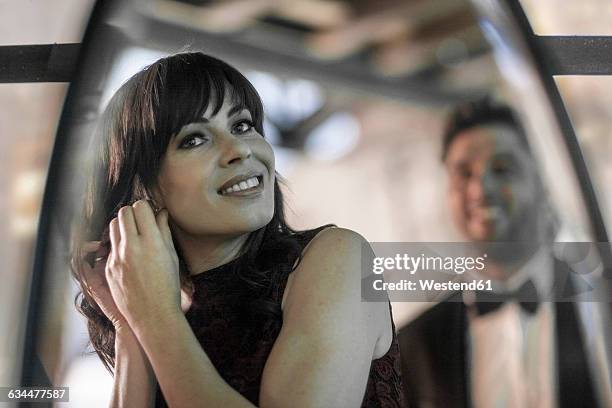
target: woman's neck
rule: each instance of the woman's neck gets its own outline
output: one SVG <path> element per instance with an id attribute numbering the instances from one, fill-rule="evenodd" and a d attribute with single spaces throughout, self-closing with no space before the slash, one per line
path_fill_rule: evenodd
<path id="1" fill-rule="evenodd" d="M 192 276 L 198 274 L 229 262 L 237 257 L 244 243 L 250 234 L 246 233 L 236 236 L 219 236 L 195 237 L 178 230 L 174 229 L 174 236 L 180 246 L 182 254 Z"/>

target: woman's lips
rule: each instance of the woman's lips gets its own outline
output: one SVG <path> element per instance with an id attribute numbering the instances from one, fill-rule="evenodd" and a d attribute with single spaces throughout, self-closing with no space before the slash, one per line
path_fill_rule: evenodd
<path id="1" fill-rule="evenodd" d="M 220 190 L 219 194 L 223 196 L 231 197 L 235 196 L 236 197 L 250 196 L 252 195 L 259 194 L 263 189 L 264 185 L 263 176 L 259 175 L 255 176 L 244 178 L 234 180 L 233 183 L 225 183 L 230 185 Z"/>

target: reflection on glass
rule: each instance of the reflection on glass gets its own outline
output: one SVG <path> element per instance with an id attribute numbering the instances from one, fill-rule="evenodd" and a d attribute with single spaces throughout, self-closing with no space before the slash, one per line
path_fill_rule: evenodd
<path id="1" fill-rule="evenodd" d="M 443 136 L 442 159 L 448 177 L 447 202 L 455 226 L 465 240 L 473 244 L 480 266 L 458 271 L 454 283 L 462 290 L 450 292 L 436 305 L 399 330 L 402 345 L 406 393 L 416 406 L 434 401 L 433 406 L 453 405 L 453 401 L 470 401 L 474 407 L 507 406 L 530 406 L 555 407 L 559 403 L 583 403 L 597 407 L 597 386 L 590 367 L 589 343 L 584 339 L 574 296 L 592 293 L 593 278 L 573 269 L 567 258 L 560 258 L 553 243 L 558 232 L 558 220 L 541 177 L 522 122 L 511 107 L 486 99 L 458 106 L 450 117 Z M 453 379 L 468 386 L 458 388 L 444 376 L 442 372 L 450 372 Z M 448 274 L 439 279 L 440 283 L 450 279 Z M 601 327 L 590 328 L 601 336 Z M 437 391 L 435 396 L 428 394 L 429 388 Z M 605 302 L 608 296 L 597 300 Z"/>
<path id="2" fill-rule="evenodd" d="M 184 50 L 200 50 L 228 61 L 252 80 L 265 105 L 264 129 L 276 156 L 276 167 L 288 182 L 283 188 L 287 198 L 289 225 L 302 230 L 331 222 L 357 231 L 371 241 L 403 242 L 506 241 L 552 241 L 551 234 L 567 230 L 566 241 L 588 230 L 575 184 L 569 176 L 561 183 L 554 175 L 572 174 L 566 161 L 555 159 L 559 150 L 558 132 L 543 99 L 523 97 L 535 81 L 527 61 L 500 36 L 494 47 L 505 47 L 500 75 L 488 42 L 480 31 L 488 25 L 485 18 L 478 25 L 472 7 L 465 2 L 444 0 L 421 2 L 296 2 L 290 8 L 278 2 L 197 2 L 158 0 L 149 5 L 135 1 L 132 8 L 119 4 L 106 19 L 113 28 L 106 32 L 111 39 L 92 44 L 79 89 L 73 102 L 76 114 L 64 135 L 69 151 L 58 175 L 62 188 L 51 214 L 52 224 L 46 271 L 58 293 L 45 291 L 47 310 L 37 350 L 51 383 L 72 386 L 73 406 L 106 406 L 112 383 L 96 355 L 84 353 L 89 336 L 71 301 L 78 290 L 69 278 L 66 257 L 70 233 L 69 226 L 82 202 L 83 175 L 92 162 L 91 140 L 100 114 L 116 90 L 130 76 L 161 56 Z M 530 382 L 537 381 L 551 406 L 560 398 L 555 368 L 537 372 L 536 367 L 554 367 L 558 350 L 554 350 L 554 306 L 540 307 L 535 321 L 526 319 L 526 338 L 541 345 L 526 351 L 529 363 L 521 368 Z M 449 115 L 464 102 L 478 100 L 485 94 L 509 107 L 511 120 L 488 117 L 486 126 L 466 125 L 452 142 L 443 138 Z M 538 268 L 552 269 L 555 261 L 534 247 L 510 270 L 494 268 L 496 280 L 505 281 L 505 274 L 523 276 Z M 463 362 L 472 366 L 468 379 L 447 361 L 431 372 L 455 385 L 486 374 L 488 357 L 465 356 Z M 405 327 L 430 305 L 406 302 L 393 304 L 396 327 Z M 443 385 L 429 395 L 425 384 L 408 390 L 409 397 L 444 403 Z M 501 392 L 475 384 L 468 394 L 485 405 Z M 512 326 L 509 339 L 518 341 L 522 332 L 503 319 L 486 327 L 468 329 L 498 332 Z M 489 351 L 499 344 L 473 333 L 472 348 Z M 535 140 L 543 132 L 556 152 L 550 157 Z M 524 317 L 518 305 L 503 318 L 515 321 Z M 512 393 L 517 397 L 529 394 L 528 387 Z M 489 37 L 496 32 L 497 22 L 491 20 Z M 455 333 L 444 338 L 458 341 L 463 335 Z M 424 379 L 424 368 L 413 375 Z M 417 356 L 416 347 L 404 356 Z M 60 358 L 50 358 L 58 349 Z M 100 394 L 84 392 L 95 388 Z"/>

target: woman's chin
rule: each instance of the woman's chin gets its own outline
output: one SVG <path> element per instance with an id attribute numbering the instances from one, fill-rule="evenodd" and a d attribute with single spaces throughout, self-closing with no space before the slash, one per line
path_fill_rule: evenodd
<path id="1" fill-rule="evenodd" d="M 248 217 L 236 217 L 224 220 L 218 219 L 213 223 L 208 222 L 197 225 L 187 223 L 187 225 L 178 225 L 174 223 L 172 230 L 180 235 L 195 237 L 201 237 L 214 236 L 219 237 L 221 236 L 234 237 L 253 232 L 267 225 L 270 221 L 272 217 L 262 216 L 252 216 Z"/>
<path id="2" fill-rule="evenodd" d="M 231 224 L 233 228 L 236 232 L 247 233 L 253 232 L 266 226 L 272 219 L 273 214 L 261 213 L 252 213 L 245 217 L 240 217 L 240 219 L 235 219 Z"/>

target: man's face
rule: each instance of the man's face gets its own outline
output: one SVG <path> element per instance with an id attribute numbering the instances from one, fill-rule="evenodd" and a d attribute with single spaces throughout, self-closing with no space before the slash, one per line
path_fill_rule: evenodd
<path id="1" fill-rule="evenodd" d="M 462 234 L 471 241 L 496 241 L 511 242 L 537 240 L 537 218 L 543 199 L 542 189 L 534 162 L 526 148 L 521 142 L 514 128 L 508 125 L 500 123 L 471 128 L 460 132 L 450 144 L 445 162 L 445 166 L 449 175 L 448 200 L 454 222 Z"/>

